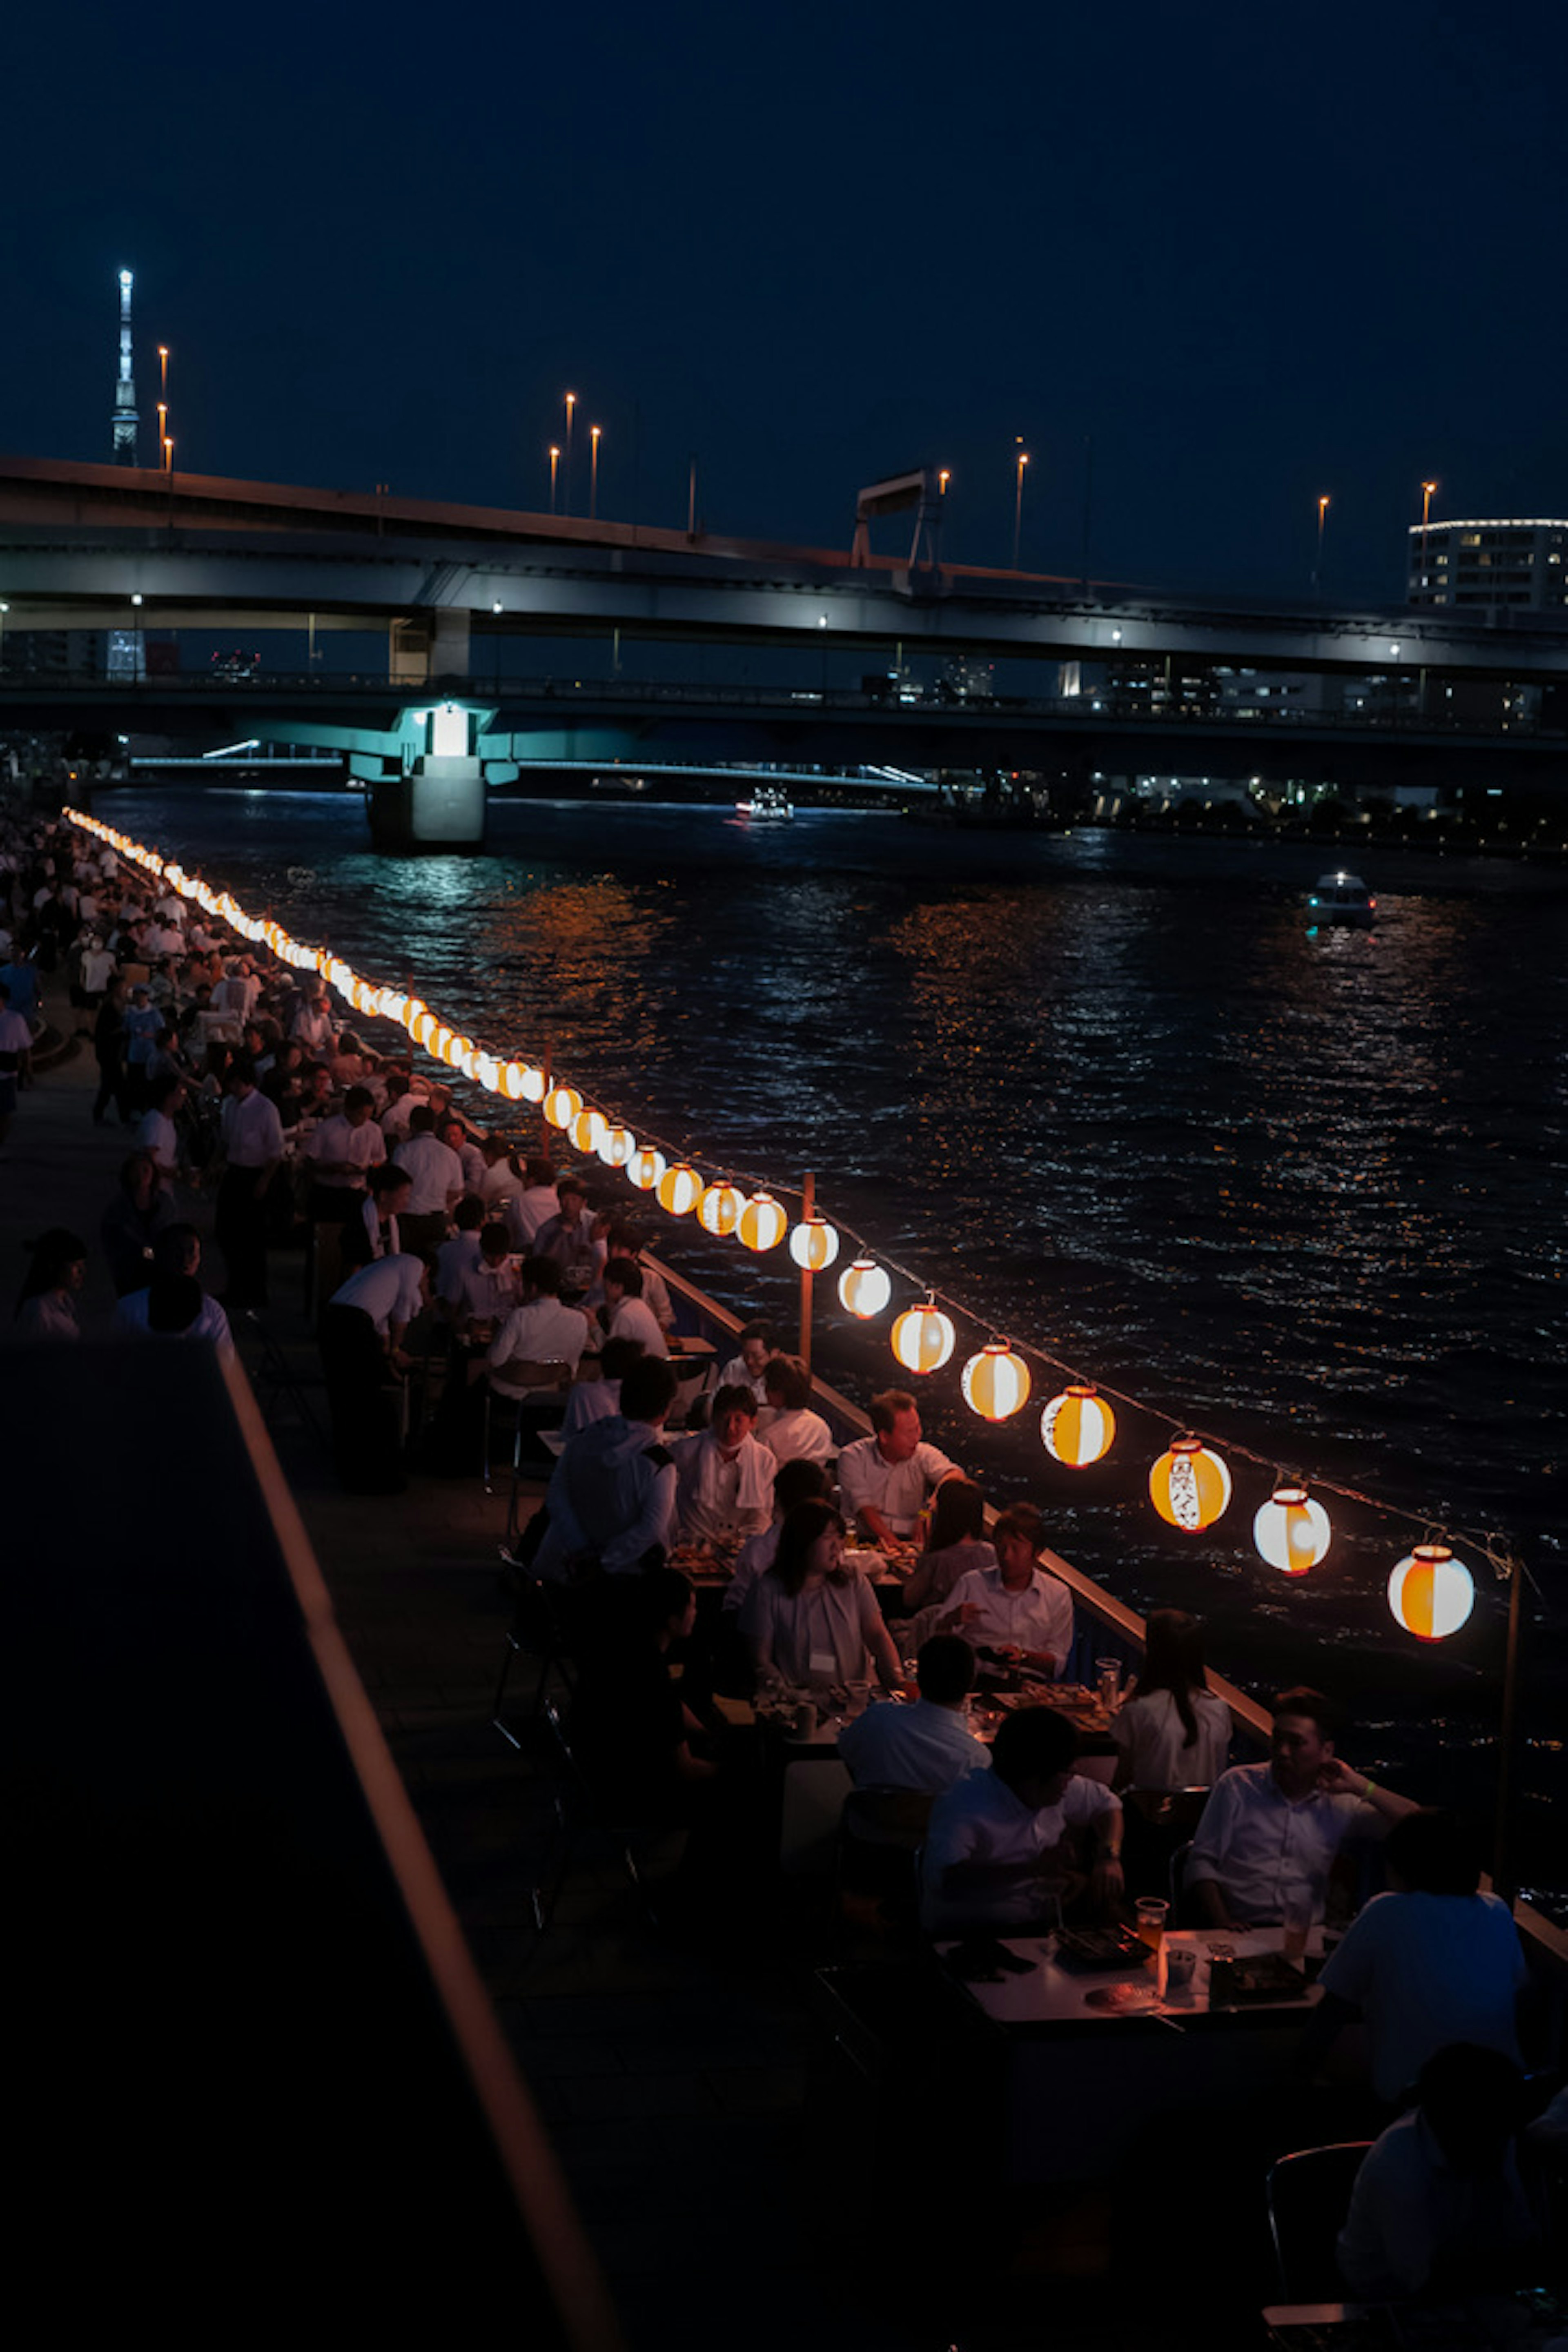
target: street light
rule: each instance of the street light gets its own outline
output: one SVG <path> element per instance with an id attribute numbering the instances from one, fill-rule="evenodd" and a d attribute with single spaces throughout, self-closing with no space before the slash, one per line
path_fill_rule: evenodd
<path id="1" fill-rule="evenodd" d="M 158 404 L 159 428 L 159 444 L 162 450 L 166 445 L 168 404 L 161 401 Z"/>
<path id="2" fill-rule="evenodd" d="M 1016 436 L 1020 444 L 1016 462 L 1015 527 L 1013 547 L 1013 570 L 1017 571 L 1019 562 L 1022 504 L 1026 469 L 1029 462 L 1028 454 L 1021 447 L 1021 436 Z"/>
<path id="3" fill-rule="evenodd" d="M 1427 545 L 1429 513 L 1432 498 L 1439 485 L 1435 479 L 1422 482 L 1423 502 L 1421 555 L 1422 584 L 1424 589 L 1427 584 Z"/>
<path id="4" fill-rule="evenodd" d="M 574 393 L 567 392 L 564 396 L 565 424 L 565 467 L 563 502 L 563 513 L 570 515 L 574 418 L 577 397 Z"/>
<path id="5" fill-rule="evenodd" d="M 551 445 L 549 448 L 550 474 L 550 512 L 553 516 L 556 510 L 558 469 L 562 452 L 559 445 Z"/>
<path id="6" fill-rule="evenodd" d="M 595 424 L 591 429 L 591 467 L 590 520 L 596 520 L 596 487 L 602 428 Z"/>
<path id="7" fill-rule="evenodd" d="M 157 348 L 161 369 L 161 392 L 166 401 L 169 352 L 169 347 L 160 344 Z"/>
<path id="8" fill-rule="evenodd" d="M 1316 566 L 1313 576 L 1313 589 L 1321 589 L 1326 516 L 1331 504 L 1331 498 L 1326 494 L 1320 496 L 1317 501 L 1317 521 Z"/>
<path id="9" fill-rule="evenodd" d="M 942 469 L 939 473 L 939 495 L 945 497 L 952 476 L 950 469 Z"/>

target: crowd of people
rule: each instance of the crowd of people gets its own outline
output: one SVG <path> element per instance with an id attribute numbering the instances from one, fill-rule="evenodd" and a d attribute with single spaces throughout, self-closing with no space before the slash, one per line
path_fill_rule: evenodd
<path id="1" fill-rule="evenodd" d="M 980 1486 L 924 1433 L 915 1397 L 894 1388 L 871 1400 L 869 1433 L 842 1440 L 815 1404 L 811 1374 L 765 1319 L 745 1324 L 721 1366 L 684 1354 L 669 1291 L 619 1206 L 595 1201 L 575 1171 L 502 1134 L 474 1135 L 443 1087 L 334 1022 L 322 982 L 250 951 L 182 898 L 64 823 L 0 833 L 0 1156 L 19 1111 L 43 1018 L 40 977 L 58 972 L 99 1073 L 89 1117 L 125 1130 L 126 1154 L 92 1238 L 56 1226 L 38 1235 L 6 1335 L 14 1343 L 68 1344 L 82 1335 L 79 1302 L 95 1245 L 113 1284 L 117 1338 L 204 1342 L 232 1355 L 231 1318 L 267 1307 L 278 1248 L 307 1242 L 338 1474 L 356 1492 L 394 1493 L 407 1480 L 406 1375 L 435 1357 L 443 1375 L 433 1425 L 455 1466 L 478 1469 L 492 1413 L 551 1412 L 560 1452 L 514 1561 L 583 1645 L 574 1736 L 600 1788 L 721 1839 L 728 1862 L 755 1801 L 755 1744 L 739 1750 L 720 1699 L 814 1692 L 852 1700 L 837 1748 L 858 1793 L 891 1802 L 918 1854 L 919 1924 L 935 1940 L 1125 1917 L 1133 1895 L 1167 1887 L 1174 1856 L 1185 1916 L 1217 1933 L 1336 1915 L 1351 1924 L 1324 1969 L 1303 2063 L 1329 2065 L 1360 2035 L 1371 2095 L 1392 2121 L 1365 2168 L 1342 2254 L 1352 2284 L 1411 2293 L 1442 2271 L 1454 2240 L 1410 2213 L 1469 2207 L 1456 2182 L 1484 2144 L 1489 2224 L 1510 2245 L 1523 2226 L 1502 2116 L 1519 2075 L 1523 1962 L 1510 1914 L 1486 1893 L 1458 1823 L 1382 1785 L 1339 1753 L 1345 1727 L 1331 1700 L 1302 1685 L 1278 1697 L 1267 1761 L 1230 1764 L 1231 1712 L 1207 1686 L 1201 1625 L 1177 1610 L 1155 1611 L 1136 1678 L 1110 1721 L 1106 1769 L 1086 1770 L 1079 1731 L 1049 1700 L 1079 1643 L 1071 1591 L 1048 1567 L 1046 1523 L 1027 1504 L 991 1512 Z M 1026 1698 L 982 1738 L 974 1703 L 980 1678 Z M 721 1604 L 704 1624 L 683 1565 L 728 1570 Z M 221 1297 L 206 1288 L 202 1226 L 210 1224 L 222 1265 Z"/>

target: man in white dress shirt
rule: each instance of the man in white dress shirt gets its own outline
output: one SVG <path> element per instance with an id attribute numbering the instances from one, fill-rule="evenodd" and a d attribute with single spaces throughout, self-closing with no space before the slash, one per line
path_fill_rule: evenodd
<path id="1" fill-rule="evenodd" d="M 172 1192 L 179 1173 L 179 1146 L 176 1121 L 186 1099 L 184 1081 L 177 1076 L 164 1075 L 152 1087 L 151 1104 L 137 1126 L 133 1139 L 134 1148 L 146 1151 L 154 1161 L 161 1188 Z"/>
<path id="2" fill-rule="evenodd" d="M 402 1376 L 410 1364 L 401 1342 L 427 1299 L 427 1265 L 420 1257 L 405 1253 L 384 1256 L 360 1267 L 344 1281 L 321 1313 L 319 1337 L 332 1425 L 334 1454 L 341 1480 L 353 1492 L 378 1493 L 399 1492 L 406 1486 L 395 1392 L 387 1385 L 389 1375 Z"/>
<path id="3" fill-rule="evenodd" d="M 1122 1900 L 1121 1801 L 1100 1783 L 1074 1774 L 1078 1735 L 1064 1717 L 1037 1706 L 1007 1717 L 994 1740 L 991 1771 L 967 1774 L 933 1808 L 921 1865 L 921 1923 L 930 1936 L 958 1936 L 976 1928 L 1026 1933 L 1040 1920 L 1058 1889 L 1087 1876 L 1087 1909 L 1107 1915 Z"/>
<path id="4" fill-rule="evenodd" d="M 589 1337 L 588 1320 L 579 1308 L 566 1306 L 560 1298 L 561 1273 L 554 1260 L 535 1256 L 523 1261 L 520 1273 L 521 1302 L 509 1312 L 495 1336 L 482 1368 L 499 1394 L 513 1397 L 529 1392 L 515 1379 L 509 1381 L 508 1366 L 525 1363 L 563 1363 L 574 1374 Z"/>
<path id="5" fill-rule="evenodd" d="M 766 1530 L 772 1515 L 775 1460 L 752 1434 L 757 1410 L 749 1385 L 721 1387 L 714 1399 L 710 1428 L 680 1441 L 673 1448 L 678 1472 L 678 1528 L 681 1541 L 726 1548 Z"/>
<path id="6" fill-rule="evenodd" d="M 764 1378 L 766 1365 L 779 1347 L 773 1324 L 761 1318 L 742 1327 L 738 1335 L 738 1352 L 720 1370 L 719 1384 L 722 1386 L 744 1381 L 752 1387 L 760 1410 L 766 1402 Z"/>
<path id="7" fill-rule="evenodd" d="M 353 1086 L 344 1095 L 342 1111 L 322 1120 L 310 1134 L 306 1154 L 311 1174 L 310 1216 L 314 1221 L 346 1223 L 362 1202 L 371 1169 L 384 1164 L 387 1155 L 384 1139 L 373 1117 L 374 1098 L 366 1087 Z"/>
<path id="8" fill-rule="evenodd" d="M 209 1342 L 225 1360 L 235 1355 L 229 1323 L 222 1307 L 203 1290 L 199 1278 L 201 1239 L 196 1227 L 181 1222 L 168 1226 L 156 1235 L 152 1248 L 152 1277 L 149 1286 L 122 1296 L 115 1310 L 112 1327 L 117 1336 L 138 1338 L 180 1338 Z"/>
<path id="9" fill-rule="evenodd" d="M 258 1090 L 253 1062 L 241 1055 L 231 1063 L 222 1116 L 222 1139 L 226 1164 L 216 1201 L 215 1234 L 229 1269 L 226 1302 L 232 1308 L 261 1307 L 268 1304 L 267 1241 L 268 1194 L 283 1154 L 283 1134 L 277 1107 Z"/>
<path id="10" fill-rule="evenodd" d="M 780 1464 L 801 1457 L 823 1464 L 834 1459 L 838 1448 L 827 1421 L 811 1409 L 812 1381 L 803 1359 L 780 1352 L 770 1358 L 763 1376 L 767 1406 L 758 1421 L 757 1436 Z"/>
<path id="11" fill-rule="evenodd" d="M 636 1260 L 624 1256 L 607 1259 L 603 1274 L 607 1337 L 639 1339 L 649 1357 L 667 1358 L 669 1352 L 666 1338 L 653 1314 L 642 1298 L 643 1271 Z"/>
<path id="12" fill-rule="evenodd" d="M 874 1435 L 846 1446 L 839 1456 L 839 1485 L 845 1513 L 885 1549 L 908 1540 L 915 1532 L 919 1516 L 930 1496 L 948 1478 L 962 1475 L 958 1466 L 935 1446 L 923 1443 L 920 1415 L 912 1394 L 891 1390 L 875 1397 L 869 1409 Z"/>
<path id="13" fill-rule="evenodd" d="M 920 1698 L 914 1705 L 873 1704 L 839 1733 L 838 1752 L 857 1787 L 907 1790 L 937 1797 L 972 1772 L 990 1769 L 990 1752 L 969 1728 L 964 1704 L 976 1678 L 973 1653 L 958 1636 L 936 1634 L 921 1646 L 915 1667 Z"/>
<path id="14" fill-rule="evenodd" d="M 1298 1686 L 1275 1699 L 1269 1763 L 1232 1768 L 1216 1781 L 1199 1822 L 1186 1868 L 1186 1888 L 1205 1925 L 1221 1928 L 1278 1923 L 1292 1898 L 1310 1900 L 1315 1918 L 1322 1919 L 1327 1882 L 1341 1847 L 1347 1840 L 1384 1835 L 1392 1823 L 1415 1809 L 1413 1801 L 1383 1788 L 1342 1761 L 1334 1752 L 1342 1717 L 1322 1693 Z"/>
<path id="15" fill-rule="evenodd" d="M 973 1647 L 1009 1652 L 1060 1679 L 1073 1644 L 1075 1626 L 1071 1597 L 1064 1584 L 1037 1566 L 1045 1533 L 1038 1511 L 1024 1504 L 997 1516 L 990 1535 L 996 1565 L 970 1570 L 955 1584 L 937 1622 L 941 1631 L 955 1633 Z"/>
<path id="16" fill-rule="evenodd" d="M 411 1116 L 408 1138 L 394 1152 L 395 1162 L 408 1172 L 414 1187 L 409 1211 L 399 1222 L 406 1247 L 434 1255 L 446 1236 L 449 1219 L 463 1193 L 463 1174 L 460 1158 L 437 1136 L 435 1115 L 427 1103 L 419 1105 Z"/>

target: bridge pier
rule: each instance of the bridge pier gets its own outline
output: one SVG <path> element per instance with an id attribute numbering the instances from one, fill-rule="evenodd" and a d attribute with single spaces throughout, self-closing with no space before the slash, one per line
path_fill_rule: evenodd
<path id="1" fill-rule="evenodd" d="M 482 762 L 473 756 L 427 756 L 404 773 L 366 779 L 366 804 L 373 843 L 377 849 L 395 856 L 482 849 L 486 825 L 486 788 Z"/>

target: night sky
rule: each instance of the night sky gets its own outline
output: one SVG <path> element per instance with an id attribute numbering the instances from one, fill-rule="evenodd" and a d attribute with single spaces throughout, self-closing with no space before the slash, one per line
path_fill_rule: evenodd
<path id="1" fill-rule="evenodd" d="M 1008 562 L 1016 435 L 1029 450 L 1023 563 L 1075 575 L 1083 564 L 1086 438 L 1093 437 L 1092 568 L 1098 578 L 1286 595 L 1307 591 L 1320 492 L 1331 494 L 1324 583 L 1331 595 L 1395 597 L 1423 475 L 1440 479 L 1434 516 L 1568 513 L 1568 12 L 1555 0 L 1501 9 L 1335 1 L 1310 9 L 1137 0 L 1074 11 L 1003 0 L 966 11 L 869 0 L 758 12 L 698 0 L 572 10 L 277 5 L 224 12 L 169 0 L 153 13 L 70 6 L 15 12 L 5 32 L 6 335 L 0 445 L 12 453 L 108 459 L 120 266 L 136 270 L 138 390 L 153 463 L 158 341 L 170 343 L 177 463 L 199 471 L 543 508 L 563 391 L 580 394 L 576 510 L 586 507 L 586 425 L 603 425 L 602 517 L 682 525 L 691 452 L 710 529 L 847 546 L 858 485 L 924 459 L 953 468 L 944 551 L 958 562 Z"/>

